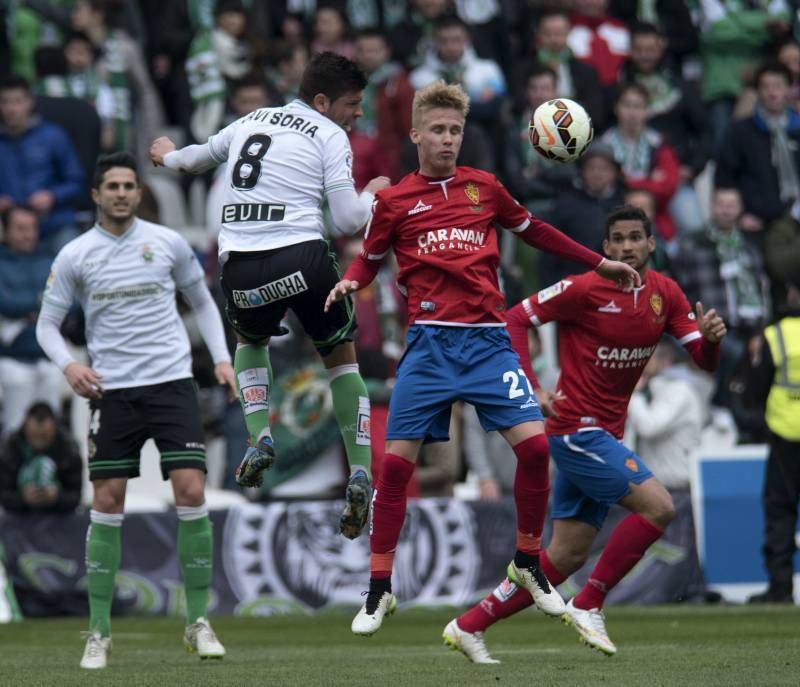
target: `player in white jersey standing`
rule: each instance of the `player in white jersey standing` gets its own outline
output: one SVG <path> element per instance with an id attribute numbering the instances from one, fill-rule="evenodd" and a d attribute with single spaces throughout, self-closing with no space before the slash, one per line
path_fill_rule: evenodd
<path id="1" fill-rule="evenodd" d="M 176 288 L 193 308 L 204 340 L 214 360 L 216 380 L 234 390 L 233 373 L 220 314 L 204 282 L 204 274 L 190 246 L 176 231 L 135 217 L 142 195 L 134 159 L 125 152 L 100 157 L 94 175 L 92 197 L 98 208 L 98 221 L 89 231 L 67 244 L 56 256 L 44 296 L 36 331 L 38 342 L 53 362 L 59 366 L 75 393 L 90 399 L 89 474 L 94 490 L 86 548 L 86 572 L 90 611 L 90 631 L 80 666 L 88 669 L 105 668 L 111 646 L 110 617 L 115 577 L 121 557 L 120 529 L 122 524 L 127 480 L 139 476 L 139 453 L 146 440 L 153 437 L 160 452 L 162 476 L 172 482 L 178 517 L 178 554 L 184 580 L 187 614 L 184 645 L 204 658 L 220 658 L 226 653 L 207 621 L 213 557 L 212 528 L 204 495 L 205 469 L 204 436 L 195 386 L 192 377 L 190 343 L 176 306 Z M 91 368 L 74 361 L 60 333 L 60 325 L 76 297 L 84 309 Z"/>
<path id="2" fill-rule="evenodd" d="M 371 460 L 369 426 L 370 409 L 366 386 L 359 372 L 352 335 L 356 325 L 350 298 L 323 312 L 326 297 L 341 276 L 325 238 L 321 206 L 326 198 L 335 224 L 345 234 L 353 234 L 366 225 L 375 193 L 391 184 L 385 176 L 371 180 L 361 194 L 356 194 L 352 174 L 352 154 L 346 132 L 361 114 L 361 101 L 366 79 L 352 61 L 330 52 L 317 55 L 308 65 L 301 82 L 299 98 L 282 107 L 258 109 L 227 126 L 203 145 L 190 145 L 177 151 L 169 138 L 158 138 L 149 148 L 153 163 L 186 172 L 202 172 L 227 160 L 225 192 L 221 217 L 208 219 L 220 223 L 219 248 L 227 315 L 239 338 L 233 365 L 251 444 L 235 474 L 241 486 L 259 486 L 262 471 L 273 463 L 275 454 L 269 426 L 271 372 L 267 347 L 270 337 L 286 333 L 280 323 L 289 307 L 295 312 L 321 357 L 329 375 L 334 413 L 343 438 L 351 470 L 339 530 L 350 539 L 359 536 L 367 520 L 371 493 L 369 471 Z"/>

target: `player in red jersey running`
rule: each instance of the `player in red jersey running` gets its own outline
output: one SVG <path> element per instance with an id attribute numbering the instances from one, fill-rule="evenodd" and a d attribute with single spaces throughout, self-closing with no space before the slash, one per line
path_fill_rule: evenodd
<path id="1" fill-rule="evenodd" d="M 618 503 L 632 513 L 615 528 L 585 586 L 567 605 L 564 617 L 586 643 L 610 656 L 617 652 L 605 629 L 602 607 L 606 595 L 635 565 L 674 517 L 672 498 L 635 453 L 621 443 L 629 400 L 646 364 L 664 331 L 677 339 L 702 369 L 714 370 L 719 356 L 719 342 L 726 331 L 724 321 L 711 310 L 706 314 L 698 301 L 695 314 L 677 283 L 647 267 L 655 245 L 648 220 L 640 209 L 625 205 L 608 215 L 604 253 L 637 269 L 643 285 L 623 294 L 592 273 L 571 276 L 524 300 L 507 313 L 508 329 L 524 370 L 531 376 L 527 329 L 551 321 L 560 322 L 559 343 L 562 369 L 546 427 L 552 456 L 558 467 L 552 498 L 553 535 L 548 548 L 540 554 L 540 565 L 551 584 L 559 585 L 586 562 L 592 544 L 611 505 Z M 444 641 L 478 663 L 494 663 L 485 646 L 482 634 L 491 624 L 531 605 L 531 597 L 514 575 L 509 575 L 490 595 L 445 628 Z"/>
<path id="2" fill-rule="evenodd" d="M 344 296 L 367 286 L 374 278 L 386 253 L 394 247 L 399 267 L 398 283 L 408 298 L 409 326 L 406 351 L 398 367 L 387 423 L 387 450 L 376 485 L 371 524 L 371 576 L 367 600 L 351 624 L 355 634 L 372 635 L 397 604 L 390 588 L 394 554 L 405 515 L 407 487 L 422 441 L 447 441 L 451 403 L 460 399 L 475 405 L 485 431 L 498 430 L 513 448 L 518 459 L 514 491 L 517 508 L 517 551 L 508 569 L 533 596 L 538 607 L 548 615 L 562 615 L 565 604 L 540 571 L 538 556 L 549 491 L 549 451 L 539 407 L 530 382 L 521 368 L 505 328 L 505 308 L 497 277 L 499 258 L 496 224 L 515 233 L 527 243 L 595 269 L 599 275 L 631 288 L 639 283 L 639 274 L 625 263 L 605 259 L 535 218 L 512 198 L 492 174 L 456 165 L 469 100 L 461 87 L 438 82 L 416 93 L 413 104 L 411 139 L 417 146 L 421 168 L 392 187 L 377 193 L 362 252 L 330 294 L 326 307 Z"/>

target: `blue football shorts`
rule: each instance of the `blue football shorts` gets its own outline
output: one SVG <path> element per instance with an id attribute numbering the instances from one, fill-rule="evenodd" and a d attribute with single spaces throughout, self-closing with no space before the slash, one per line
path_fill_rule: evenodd
<path id="1" fill-rule="evenodd" d="M 427 325 L 412 325 L 407 334 L 407 348 L 397 368 L 397 378 L 390 401 L 386 439 L 422 439 L 427 442 L 449 440 L 450 408 L 455 401 L 461 400 L 475 406 L 482 428 L 487 431 L 509 428 L 528 421 L 544 420 L 532 387 L 521 367 L 505 327 L 462 327 Z"/>
<path id="2" fill-rule="evenodd" d="M 629 483 L 640 484 L 653 476 L 640 457 L 604 429 L 588 429 L 571 434 L 549 436 L 550 453 L 558 468 L 551 498 L 551 514 L 553 519 L 577 519 L 588 523 L 600 529 L 611 506 L 630 493 Z"/>

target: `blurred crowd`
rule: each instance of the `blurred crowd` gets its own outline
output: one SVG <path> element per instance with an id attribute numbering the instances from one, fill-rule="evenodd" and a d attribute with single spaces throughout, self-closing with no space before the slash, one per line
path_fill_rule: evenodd
<path id="1" fill-rule="evenodd" d="M 311 55 L 328 49 L 354 59 L 368 77 L 361 118 L 350 135 L 357 187 L 379 174 L 396 181 L 416 167 L 416 152 L 408 139 L 413 91 L 437 79 L 463 84 L 472 101 L 459 163 L 492 171 L 533 212 L 590 248 L 600 249 L 607 211 L 624 201 L 644 208 L 659 240 L 653 264 L 678 280 L 689 298 L 721 313 L 729 327 L 716 379 L 694 370 L 678 348 L 666 341 L 656 353 L 631 404 L 630 429 L 640 453 L 667 487 L 688 487 L 690 451 L 699 445 L 765 441 L 764 400 L 752 390 L 758 338 L 766 325 L 794 303 L 792 287 L 800 284 L 800 41 L 796 3 L 786 0 L 408 0 L 0 0 L 0 110 L 0 382 L 4 465 L 18 475 L 0 490 L 0 505 L 12 510 L 74 503 L 74 482 L 60 472 L 70 440 L 61 430 L 33 436 L 31 426 L 69 417 L 70 398 L 59 371 L 46 359 L 33 333 L 53 254 L 95 221 L 88 180 L 98 153 L 126 149 L 136 154 L 147 191 L 140 215 L 183 231 L 207 266 L 209 283 L 215 290 L 219 175 L 185 180 L 150 165 L 145 152 L 151 139 L 167 133 L 179 144 L 204 141 L 223 125 L 257 108 L 283 105 L 296 97 L 301 74 Z M 274 339 L 276 441 L 282 446 L 282 467 L 267 480 L 263 497 L 338 494 L 346 473 L 320 370 L 289 320 L 289 336 Z M 411 487 L 413 495 L 467 494 L 497 499 L 511 490 L 514 457 L 501 441 L 482 433 L 471 407 L 453 413 L 452 442 L 426 449 Z M 383 424 L 395 366 L 404 346 L 404 308 L 389 261 L 374 284 L 356 294 L 358 359 L 373 398 L 373 451 L 383 451 Z M 580 100 L 594 120 L 595 143 L 578 163 L 561 164 L 536 155 L 527 138 L 530 113 L 538 104 L 559 96 Z M 247 437 L 240 411 L 214 383 L 211 362 L 198 341 L 195 362 L 209 435 L 224 438 L 226 458 L 220 486 L 233 487 L 233 467 L 240 461 Z M 503 238 L 501 279 L 509 305 L 580 268 Z M 552 388 L 557 375 L 556 332 L 531 339 L 541 377 Z M 324 454 L 338 467 L 334 483 L 306 481 L 302 493 L 286 487 Z M 360 239 L 338 236 L 331 223 L 331 238 L 344 266 L 360 251 Z M 83 345 L 81 312 L 68 316 L 65 333 L 78 349 Z"/>

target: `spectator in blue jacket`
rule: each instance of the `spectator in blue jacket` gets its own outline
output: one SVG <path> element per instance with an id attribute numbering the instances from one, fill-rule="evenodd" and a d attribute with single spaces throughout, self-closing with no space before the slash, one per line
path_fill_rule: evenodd
<path id="1" fill-rule="evenodd" d="M 40 219 L 41 245 L 54 253 L 67 242 L 77 235 L 74 201 L 80 197 L 85 180 L 77 153 L 63 129 L 34 114 L 34 99 L 27 80 L 11 75 L 0 84 L 0 194 L 0 213 L 14 206 L 26 205 L 35 211 Z"/>
<path id="2" fill-rule="evenodd" d="M 7 435 L 20 428 L 28 407 L 37 400 L 45 401 L 57 410 L 62 384 L 60 371 L 47 358 L 36 341 L 35 326 L 52 259 L 51 255 L 37 248 L 39 230 L 36 212 L 28 208 L 16 205 L 6 212 L 4 219 L 4 242 L 0 247 L 0 386 L 2 393 L 2 434 Z"/>

